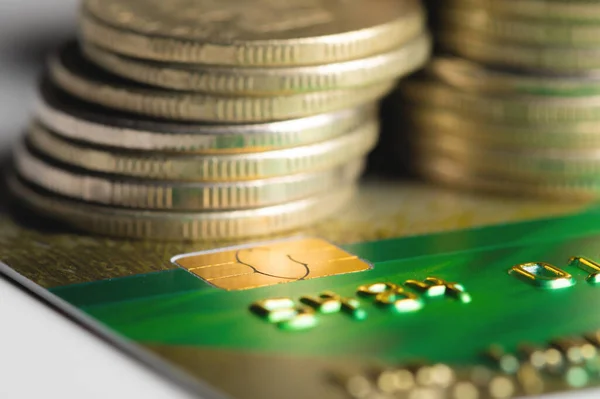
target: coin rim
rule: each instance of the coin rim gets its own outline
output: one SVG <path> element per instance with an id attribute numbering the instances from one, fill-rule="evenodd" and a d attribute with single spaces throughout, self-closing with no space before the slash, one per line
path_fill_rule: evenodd
<path id="1" fill-rule="evenodd" d="M 353 131 L 331 140 L 305 146 L 257 153 L 212 155 L 133 152 L 115 152 L 67 140 L 54 133 L 35 121 L 31 123 L 27 137 L 28 143 L 36 150 L 52 159 L 84 169 L 103 173 L 152 179 L 182 180 L 189 181 L 238 181 L 259 179 L 326 169 L 344 163 L 353 158 L 363 156 L 373 149 L 378 139 L 379 121 L 375 119 L 367 121 Z M 269 167 L 269 163 L 276 163 L 277 168 Z"/>
<path id="2" fill-rule="evenodd" d="M 324 114 L 320 114 L 303 118 L 269 123 L 246 125 L 214 125 L 180 124 L 173 122 L 154 122 L 141 120 L 132 115 L 130 121 L 119 118 L 102 117 L 101 110 L 79 112 L 56 102 L 53 104 L 47 93 L 41 93 L 36 100 L 36 116 L 46 126 L 62 137 L 95 145 L 120 149 L 158 151 L 166 151 L 182 153 L 217 154 L 229 154 L 253 152 L 290 148 L 312 144 L 338 137 L 360 126 L 363 121 L 376 117 L 378 109 L 375 103 Z M 223 144 L 225 138 L 236 145 L 218 147 L 212 143 Z M 242 147 L 237 144 L 240 140 Z"/>
<path id="3" fill-rule="evenodd" d="M 573 183 L 572 179 L 550 181 L 546 183 L 521 180 L 514 177 L 508 178 L 492 174 L 483 174 L 479 176 L 469 174 L 469 169 L 455 160 L 444 159 L 438 157 L 434 159 L 429 159 L 416 165 L 418 172 L 429 180 L 454 188 L 463 188 L 478 191 L 524 196 L 531 195 L 550 198 L 554 200 L 575 201 L 573 200 L 589 201 L 600 197 L 600 187 L 596 190 L 592 184 L 584 184 Z"/>
<path id="4" fill-rule="evenodd" d="M 597 133 L 600 129 L 600 122 L 590 122 L 583 124 L 563 125 L 550 125 L 540 128 L 495 123 L 491 124 L 471 119 L 467 116 L 443 108 L 420 106 L 414 106 L 409 109 L 407 120 L 415 134 L 422 132 L 435 131 L 443 135 L 459 137 L 466 140 L 472 140 L 473 144 L 480 143 L 501 148 L 525 148 L 529 149 L 544 148 L 552 148 L 552 145 L 556 145 L 560 148 L 579 149 L 594 146 L 600 147 L 600 137 Z M 573 147 L 574 143 L 579 145 Z"/>
<path id="5" fill-rule="evenodd" d="M 244 97 L 169 91 L 160 89 L 117 86 L 101 82 L 89 76 L 83 76 L 76 72 L 71 71 L 62 63 L 59 55 L 55 54 L 49 58 L 49 71 L 52 81 L 59 87 L 73 96 L 89 102 L 110 108 L 149 116 L 166 118 L 174 120 L 241 123 L 248 122 L 265 122 L 304 117 L 356 107 L 378 100 L 390 92 L 395 85 L 395 80 L 357 88 L 305 93 L 285 96 L 267 97 Z M 65 47 L 60 54 L 69 50 Z"/>
<path id="6" fill-rule="evenodd" d="M 285 95 L 328 90 L 345 89 L 369 85 L 388 80 L 392 80 L 409 74 L 422 67 L 429 58 L 431 50 L 431 38 L 429 34 L 423 33 L 410 41 L 391 51 L 362 59 L 317 66 L 266 68 L 231 68 L 208 66 L 204 67 L 197 66 L 191 67 L 179 64 L 144 61 L 110 52 L 92 44 L 82 43 L 82 52 L 86 57 L 99 66 L 116 75 L 145 84 L 172 90 L 235 95 Z"/>
<path id="7" fill-rule="evenodd" d="M 433 58 L 426 70 L 433 76 L 447 84 L 461 90 L 494 94 L 554 95 L 563 96 L 572 96 L 595 95 L 600 94 L 600 70 L 593 70 L 587 73 L 575 76 L 563 75 L 545 75 L 513 72 L 496 68 L 486 67 L 463 58 L 444 56 Z M 577 86 L 583 86 L 587 89 L 592 88 L 591 92 L 582 92 L 581 87 L 575 88 Z"/>
<path id="8" fill-rule="evenodd" d="M 331 216 L 347 204 L 356 190 L 355 186 L 349 186 L 335 192 L 286 204 L 249 210 L 241 210 L 221 212 L 198 212 L 192 213 L 157 211 L 142 211 L 93 205 L 44 193 L 42 189 L 35 190 L 29 187 L 12 173 L 7 180 L 9 190 L 24 204 L 35 210 L 52 218 L 90 232 L 104 235 L 138 239 L 165 240 L 187 240 L 192 241 L 246 238 L 264 236 L 293 231 L 318 222 Z"/>
<path id="9" fill-rule="evenodd" d="M 513 1 L 508 4 L 502 0 L 498 1 L 494 0 L 446 0 L 450 6 L 454 5 L 459 6 L 472 6 L 485 7 L 491 12 L 498 14 L 518 16 L 553 21 L 586 22 L 593 21 L 600 21 L 600 18 L 588 18 L 591 16 L 600 15 L 600 5 L 590 5 L 589 2 L 578 7 L 584 7 L 584 12 L 571 14 L 565 10 L 575 11 L 577 9 L 572 7 L 573 3 L 579 3 L 576 1 L 568 0 L 564 1 L 530 0 L 525 0 Z M 588 7 L 594 7 L 598 11 L 593 11 Z M 524 11 L 528 8 L 535 11 Z M 577 14 L 577 17 L 572 16 Z"/>
<path id="10" fill-rule="evenodd" d="M 574 150 L 562 151 L 557 150 L 517 151 L 500 150 L 492 147 L 474 146 L 467 140 L 459 140 L 455 137 L 453 142 L 446 135 L 442 140 L 439 135 L 435 137 L 421 137 L 416 144 L 420 157 L 443 156 L 460 162 L 466 168 L 476 169 L 482 172 L 517 178 L 528 178 L 538 181 L 551 181 L 555 179 L 587 179 L 598 174 L 600 170 L 600 149 L 589 151 Z M 579 156 L 588 156 L 583 159 Z"/>
<path id="11" fill-rule="evenodd" d="M 211 184 L 207 183 L 190 183 L 174 181 L 152 181 L 136 179 L 113 178 L 99 174 L 91 174 L 80 171 L 74 171 L 62 165 L 51 163 L 39 157 L 26 148 L 25 142 L 21 141 L 13 149 L 13 156 L 16 173 L 24 179 L 48 191 L 61 196 L 108 206 L 143 209 L 199 211 L 255 208 L 286 203 L 324 193 L 329 189 L 335 189 L 338 185 L 344 186 L 356 181 L 362 173 L 365 163 L 363 159 L 352 160 L 348 163 L 327 170 L 268 179 Z"/>
<path id="12" fill-rule="evenodd" d="M 544 72 L 563 73 L 579 73 L 600 68 L 600 48 L 578 48 L 525 45 L 499 41 L 475 35 L 470 35 L 466 32 L 443 30 L 437 36 L 440 47 L 449 52 L 479 63 L 496 66 L 516 68 L 534 73 Z M 580 60 L 588 60 L 585 65 L 580 65 Z M 590 63 L 589 59 L 595 59 L 595 63 Z"/>
<path id="13" fill-rule="evenodd" d="M 479 121 L 494 122 L 519 122 L 523 126 L 541 126 L 552 123 L 561 122 L 571 122 L 600 121 L 600 96 L 566 97 L 531 95 L 494 95 L 490 94 L 464 91 L 436 80 L 426 79 L 408 81 L 401 85 L 402 95 L 410 102 L 419 106 L 427 106 L 448 109 Z M 575 110 L 579 114 L 574 114 Z"/>
<path id="14" fill-rule="evenodd" d="M 444 30 L 461 32 L 488 37 L 491 40 L 496 40 L 502 42 L 511 42 L 516 44 L 581 48 L 583 50 L 600 46 L 600 24 L 593 25 L 589 23 L 582 24 L 572 23 L 561 23 L 554 21 L 535 20 L 514 16 L 499 15 L 486 10 L 482 7 L 478 7 L 448 7 L 443 9 L 440 18 Z M 555 30 L 559 28 L 562 32 L 563 38 L 558 41 L 554 35 L 549 35 L 546 31 Z M 588 39 L 592 30 L 597 38 L 593 40 Z M 576 38 L 586 37 L 586 41 L 577 41 Z M 486 16 L 485 21 L 482 15 Z"/>
<path id="15" fill-rule="evenodd" d="M 362 58 L 394 48 L 408 41 L 422 31 L 426 23 L 426 14 L 419 1 L 410 1 L 409 10 L 397 19 L 370 28 L 331 35 L 283 40 L 213 42 L 154 35 L 119 28 L 97 17 L 84 4 L 81 8 L 79 18 L 79 28 L 82 39 L 96 44 L 114 52 L 138 58 L 162 61 L 216 65 L 261 66 L 316 65 Z M 354 36 L 356 40 L 348 40 Z"/>

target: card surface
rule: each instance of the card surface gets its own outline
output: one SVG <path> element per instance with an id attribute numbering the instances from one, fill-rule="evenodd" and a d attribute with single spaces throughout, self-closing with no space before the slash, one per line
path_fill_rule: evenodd
<path id="1" fill-rule="evenodd" d="M 600 210 L 593 204 L 554 203 L 463 194 L 414 183 L 366 182 L 354 202 L 336 218 L 287 237 L 269 237 L 250 242 L 222 243 L 167 243 L 117 240 L 86 235 L 43 220 L 33 222 L 27 210 L 15 208 L 0 217 L 0 259 L 15 271 L 70 304 L 111 331 L 203 384 L 213 397 L 253 398 L 502 398 L 584 388 L 600 383 L 600 316 L 593 309 L 600 300 L 600 251 Z"/>

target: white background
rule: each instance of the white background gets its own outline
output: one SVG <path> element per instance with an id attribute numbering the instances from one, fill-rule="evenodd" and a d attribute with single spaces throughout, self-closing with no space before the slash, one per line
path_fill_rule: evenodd
<path id="1" fill-rule="evenodd" d="M 48 52 L 63 40 L 74 34 L 77 9 L 77 0 L 0 0 L 0 148 L 5 149 L 10 142 L 21 133 L 31 109 L 31 105 L 34 98 L 36 79 L 43 66 L 44 59 Z"/>

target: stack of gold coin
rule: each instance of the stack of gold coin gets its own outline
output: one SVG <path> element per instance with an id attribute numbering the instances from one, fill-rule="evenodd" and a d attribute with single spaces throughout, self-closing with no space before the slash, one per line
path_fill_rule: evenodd
<path id="1" fill-rule="evenodd" d="M 418 0 L 84 0 L 81 7 L 79 41 L 68 42 L 52 56 L 40 89 L 39 108 L 25 140 L 15 149 L 16 176 L 11 179 L 11 189 L 31 207 L 87 231 L 115 236 L 175 240 L 215 240 L 243 238 L 290 231 L 318 221 L 338 211 L 354 193 L 366 156 L 378 140 L 377 104 L 399 78 L 423 66 L 431 49 L 422 6 Z"/>
<path id="2" fill-rule="evenodd" d="M 437 13 L 436 38 L 440 50 L 423 76 L 405 84 L 403 93 L 409 104 L 406 114 L 412 128 L 418 170 L 433 179 L 454 185 L 488 190 L 571 198 L 576 197 L 592 198 L 600 195 L 600 83 L 600 3 L 580 0 L 448 0 L 433 6 Z"/>

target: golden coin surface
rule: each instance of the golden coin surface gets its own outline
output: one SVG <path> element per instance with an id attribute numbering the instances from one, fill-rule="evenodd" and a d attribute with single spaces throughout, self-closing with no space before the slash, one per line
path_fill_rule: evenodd
<path id="1" fill-rule="evenodd" d="M 76 228 L 96 234 L 126 238 L 175 241 L 179 240 L 192 241 L 224 240 L 276 234 L 295 230 L 315 223 L 336 213 L 350 200 L 355 191 L 354 185 L 333 190 L 327 194 L 281 205 L 245 210 L 214 212 L 179 212 L 136 210 L 94 205 L 57 196 L 22 181 L 15 176 L 11 176 L 8 181 L 11 192 L 24 204 L 41 213 L 53 218 L 67 223 Z"/>
<path id="2" fill-rule="evenodd" d="M 430 106 L 448 109 L 470 117 L 475 120 L 481 120 L 489 122 L 518 123 L 522 125 L 540 126 L 549 124 L 562 123 L 569 124 L 583 122 L 600 121 L 600 96 L 561 97 L 533 95 L 494 95 L 462 91 L 456 88 L 438 81 L 428 80 L 412 80 L 405 82 L 402 86 L 402 92 L 407 99 L 420 106 Z"/>
<path id="3" fill-rule="evenodd" d="M 375 146 L 378 136 L 378 120 L 371 120 L 349 133 L 328 141 L 300 147 L 255 153 L 218 155 L 156 153 L 106 150 L 64 139 L 38 124 L 32 124 L 27 137 L 28 142 L 35 150 L 60 162 L 88 170 L 104 173 L 151 179 L 216 182 L 260 179 L 322 170 L 338 166 L 365 155 Z"/>
<path id="4" fill-rule="evenodd" d="M 533 20 L 529 18 L 508 17 L 488 11 L 483 7 L 448 7 L 441 10 L 441 18 L 443 29 L 460 31 L 474 35 L 484 35 L 496 40 L 513 42 L 526 45 L 534 45 L 576 47 L 596 47 L 600 45 L 600 23 L 595 24 L 589 23 L 566 23 L 558 21 L 547 21 Z"/>
<path id="5" fill-rule="evenodd" d="M 400 47 L 388 52 L 362 59 L 317 66 L 268 68 L 234 68 L 202 66 L 187 67 L 181 64 L 169 64 L 145 61 L 116 54 L 91 44 L 83 44 L 83 53 L 94 62 L 113 73 L 132 80 L 151 85 L 175 90 L 192 91 L 221 94 L 242 95 L 282 95 L 307 92 L 350 88 L 374 84 L 380 82 L 392 80 L 410 73 L 422 67 L 429 58 L 431 47 L 431 39 L 427 33 L 421 35 Z"/>
<path id="6" fill-rule="evenodd" d="M 255 152 L 280 149 L 318 143 L 340 136 L 358 127 L 367 120 L 375 118 L 377 114 L 377 106 L 371 105 L 303 118 L 269 123 L 227 125 L 203 123 L 179 123 L 138 116 L 108 109 L 81 101 L 70 96 L 54 86 L 48 79 L 42 82 L 36 109 L 37 117 L 49 129 L 63 137 L 96 145 L 121 149 L 154 151 L 189 152 L 207 154 L 221 154 Z"/>
<path id="7" fill-rule="evenodd" d="M 518 178 L 476 170 L 468 166 L 463 165 L 460 161 L 437 156 L 430 158 L 424 158 L 417 167 L 418 171 L 427 178 L 433 181 L 447 185 L 452 188 L 460 188 L 516 196 L 530 196 L 545 197 L 559 200 L 572 201 L 576 200 L 585 201 L 592 199 L 597 199 L 600 195 L 600 180 L 588 179 L 557 179 L 553 181 L 542 181 L 535 179 Z"/>
<path id="8" fill-rule="evenodd" d="M 561 47 L 548 46 L 524 45 L 496 40 L 473 34 L 469 32 L 453 31 L 447 30 L 439 33 L 438 37 L 441 47 L 450 52 L 483 64 L 525 69 L 538 73 L 540 71 L 559 73 L 579 73 L 595 69 L 600 69 L 600 48 L 575 48 L 567 46 Z"/>
<path id="9" fill-rule="evenodd" d="M 347 164 L 317 172 L 267 179 L 228 183 L 193 183 L 139 179 L 130 179 L 93 174 L 77 171 L 35 155 L 22 144 L 15 148 L 14 156 L 16 169 L 21 177 L 53 193 L 80 200 L 120 207 L 165 210 L 220 210 L 254 208 L 280 204 L 297 200 L 324 193 L 337 187 L 347 186 L 358 179 L 364 167 L 363 160 L 353 160 Z"/>
<path id="10" fill-rule="evenodd" d="M 375 101 L 389 92 L 395 85 L 395 81 L 387 81 L 368 86 L 351 89 L 326 91 L 273 97 L 233 96 L 171 91 L 134 83 L 108 73 L 83 58 L 76 45 L 72 42 L 50 61 L 50 75 L 55 84 L 70 94 L 83 100 L 110 108 L 148 116 L 176 120 L 199 121 L 226 123 L 245 123 L 264 122 L 305 117 L 355 107 Z"/>
<path id="11" fill-rule="evenodd" d="M 437 57 L 429 64 L 429 71 L 439 79 L 462 90 L 503 94 L 524 94 L 570 96 L 580 96 L 600 94 L 600 71 L 595 71 L 577 75 L 534 74 L 488 67 L 463 59 L 454 57 Z"/>
<path id="12" fill-rule="evenodd" d="M 503 0 L 445 0 L 445 5 L 450 6 L 475 7 L 482 8 L 496 15 L 518 16 L 541 20 L 556 21 L 585 22 L 600 22 L 600 4 L 594 1 L 582 0 Z"/>
<path id="13" fill-rule="evenodd" d="M 600 122 L 591 122 L 567 124 L 549 124 L 539 128 L 517 124 L 487 123 L 475 120 L 466 115 L 459 114 L 448 110 L 432 107 L 411 107 L 407 113 L 407 118 L 416 136 L 422 133 L 434 132 L 440 135 L 459 138 L 472 141 L 474 145 L 511 149 L 541 149 L 548 148 L 573 149 L 600 148 Z"/>
<path id="14" fill-rule="evenodd" d="M 283 1 L 261 0 L 177 0 L 173 1 L 155 0 L 84 0 L 81 22 L 81 32 L 85 39 L 113 51 L 140 58 L 168 61 L 220 65 L 267 66 L 316 65 L 362 58 L 392 49 L 412 39 L 423 30 L 424 14 L 418 0 L 295 0 Z"/>

